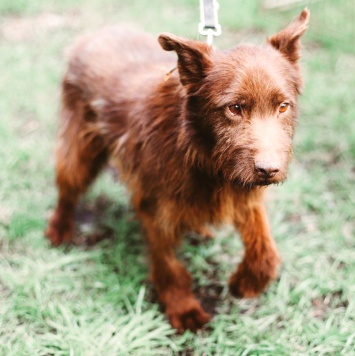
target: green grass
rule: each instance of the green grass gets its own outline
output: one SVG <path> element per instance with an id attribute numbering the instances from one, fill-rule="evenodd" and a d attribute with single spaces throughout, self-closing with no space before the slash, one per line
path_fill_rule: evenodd
<path id="1" fill-rule="evenodd" d="M 148 279 L 148 263 L 138 224 L 129 208 L 125 191 L 107 172 L 100 178 L 84 200 L 79 218 L 81 233 L 77 236 L 76 246 L 51 249 L 43 235 L 46 218 L 56 202 L 53 156 L 59 97 L 59 83 L 64 67 L 64 50 L 80 32 L 112 23 L 125 23 L 156 33 L 168 31 L 195 38 L 199 13 L 197 1 L 187 0 L 166 2 L 153 0 L 141 10 L 141 1 L 104 0 L 44 1 L 3 0 L 0 5 L 0 158 L 0 355 L 169 355 L 174 354 L 193 355 L 355 355 L 355 266 L 354 261 L 355 235 L 355 122 L 354 89 L 355 85 L 354 6 L 350 0 L 340 2 L 330 1 L 308 2 L 312 12 L 311 28 L 306 37 L 302 63 L 306 82 L 301 102 L 301 111 L 295 145 L 295 155 L 287 183 L 272 190 L 268 203 L 272 227 L 283 261 L 279 279 L 260 298 L 252 300 L 235 300 L 228 294 L 227 279 L 242 256 L 242 245 L 234 232 L 229 228 L 219 231 L 215 240 L 196 245 L 186 241 L 178 254 L 193 273 L 195 287 L 207 308 L 216 312 L 210 326 L 196 334 L 175 335 L 160 310 L 155 293 Z M 215 42 L 223 47 L 247 40 L 258 42 L 295 15 L 301 8 L 281 12 L 262 9 L 255 1 L 221 0 L 220 20 L 225 34 Z M 94 232 L 106 238 L 96 242 L 88 237 Z"/>

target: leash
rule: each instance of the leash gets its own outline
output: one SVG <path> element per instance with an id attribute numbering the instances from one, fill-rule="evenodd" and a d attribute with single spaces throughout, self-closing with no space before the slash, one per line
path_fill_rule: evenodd
<path id="1" fill-rule="evenodd" d="M 207 36 L 207 45 L 212 46 L 213 41 L 213 37 L 221 35 L 222 31 L 221 32 L 221 27 L 218 22 L 218 13 L 219 5 L 217 0 L 200 0 L 200 22 L 198 26 L 199 32 L 202 35 Z"/>

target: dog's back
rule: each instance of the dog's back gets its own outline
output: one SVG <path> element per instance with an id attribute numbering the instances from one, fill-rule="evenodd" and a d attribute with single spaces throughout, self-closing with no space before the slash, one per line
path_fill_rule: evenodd
<path id="1" fill-rule="evenodd" d="M 69 52 L 69 65 L 65 78 L 65 82 L 74 85 L 82 90 L 86 101 L 98 100 L 106 98 L 122 102 L 126 96 L 129 101 L 133 101 L 135 96 L 140 97 L 140 92 L 144 91 L 145 86 L 149 84 L 159 76 L 163 77 L 165 73 L 176 65 L 176 56 L 161 49 L 156 38 L 147 34 L 117 27 L 104 29 L 92 35 L 81 37 Z"/>
<path id="2" fill-rule="evenodd" d="M 73 178 L 73 185 L 84 191 L 87 180 L 92 180 L 113 151 L 121 178 L 129 184 L 129 180 L 135 180 L 137 175 L 143 175 L 155 165 L 149 161 L 159 159 L 155 153 L 151 154 L 148 148 L 142 149 L 154 130 L 153 123 L 161 113 L 161 109 L 165 106 L 175 108 L 177 93 L 152 97 L 151 93 L 157 94 L 160 85 L 164 80 L 164 75 L 176 66 L 176 55 L 163 51 L 154 37 L 143 33 L 114 27 L 104 29 L 92 35 L 88 35 L 79 39 L 69 52 L 68 68 L 62 83 L 62 108 L 57 155 L 59 177 L 65 175 Z M 169 114 L 164 116 L 164 120 L 170 128 L 176 123 L 170 109 Z M 74 176 L 68 170 L 70 166 L 82 166 L 81 173 Z M 146 167 L 142 164 L 138 165 L 139 161 L 146 162 Z M 73 160 L 73 165 L 63 163 Z M 158 108 L 155 116 L 153 106 Z M 88 166 L 92 167 L 90 171 L 86 171 Z M 86 161 L 84 165 L 77 161 Z"/>

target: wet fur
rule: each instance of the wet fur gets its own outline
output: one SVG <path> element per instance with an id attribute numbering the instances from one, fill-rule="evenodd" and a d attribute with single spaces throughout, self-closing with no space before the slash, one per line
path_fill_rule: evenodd
<path id="1" fill-rule="evenodd" d="M 151 264 L 151 277 L 172 326 L 181 331 L 198 329 L 210 319 L 192 293 L 190 275 L 182 264 L 176 259 L 174 251 L 185 231 L 203 231 L 208 224 L 232 223 L 239 230 L 245 246 L 244 259 L 230 279 L 230 290 L 235 296 L 254 297 L 264 290 L 275 275 L 280 259 L 271 234 L 263 202 L 265 185 L 280 183 L 286 178 L 287 168 L 292 152 L 292 141 L 297 113 L 297 99 L 301 86 L 301 79 L 297 62 L 300 37 L 306 29 L 310 12 L 304 10 L 296 21 L 272 37 L 261 47 L 245 45 L 223 52 L 210 48 L 205 44 L 165 34 L 158 39 L 165 51 L 149 36 L 139 33 L 126 33 L 114 28 L 81 38 L 72 49 L 69 56 L 69 65 L 62 84 L 62 109 L 56 158 L 57 184 L 59 192 L 57 209 L 49 222 L 46 234 L 54 246 L 69 242 L 73 234 L 75 206 L 78 200 L 108 161 L 115 165 L 132 195 L 132 203 L 140 220 L 149 245 Z M 280 168 L 275 177 L 268 179 L 259 177 L 255 172 L 255 164 L 257 160 L 277 162 Z M 243 117 L 230 116 L 228 106 L 235 103 L 243 104 Z M 279 116 L 277 109 L 283 100 L 291 102 L 287 115 Z M 168 51 L 174 51 L 178 56 L 178 68 L 167 77 L 166 73 L 176 66 L 176 56 Z"/>

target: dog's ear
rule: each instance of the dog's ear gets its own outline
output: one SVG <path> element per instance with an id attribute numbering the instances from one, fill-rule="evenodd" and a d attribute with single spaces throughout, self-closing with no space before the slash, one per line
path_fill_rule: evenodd
<path id="1" fill-rule="evenodd" d="M 279 32 L 269 38 L 268 41 L 274 48 L 278 50 L 292 63 L 296 63 L 300 57 L 299 53 L 300 45 L 300 37 L 304 34 L 307 29 L 310 16 L 309 10 L 306 7 L 301 13 L 297 19 L 296 19 L 283 29 Z"/>
<path id="2" fill-rule="evenodd" d="M 158 40 L 162 48 L 167 51 L 176 51 L 178 58 L 178 67 L 181 83 L 185 86 L 192 86 L 199 83 L 206 75 L 207 70 L 211 67 L 212 63 L 210 59 L 211 48 L 207 44 L 182 38 L 171 34 L 161 34 Z"/>

